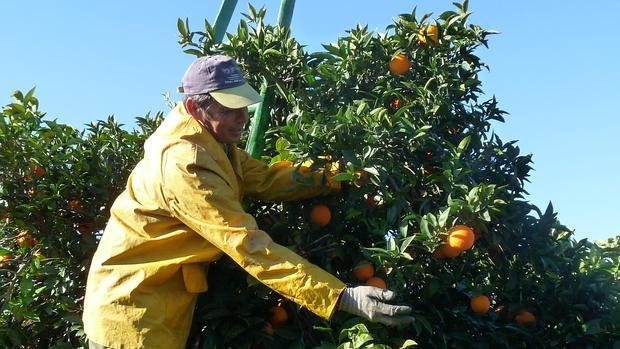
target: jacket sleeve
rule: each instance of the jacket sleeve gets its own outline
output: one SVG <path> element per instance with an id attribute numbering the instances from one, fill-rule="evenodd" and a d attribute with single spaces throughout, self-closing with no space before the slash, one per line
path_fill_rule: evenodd
<path id="1" fill-rule="evenodd" d="M 187 159 L 189 151 L 177 152 L 170 150 L 165 157 L 163 190 L 167 205 L 174 216 L 229 256 L 250 274 L 270 288 L 325 319 L 329 319 L 334 311 L 340 294 L 345 286 L 340 280 L 284 247 L 273 242 L 269 235 L 258 228 L 254 218 L 243 210 L 233 190 L 216 169 L 197 165 L 195 160 Z"/>
<path id="2" fill-rule="evenodd" d="M 295 165 L 288 161 L 282 161 L 269 166 L 263 162 L 253 158 L 243 151 L 240 151 L 242 168 L 244 175 L 244 188 L 245 194 L 263 201 L 293 201 L 323 195 L 332 194 L 340 191 L 340 183 L 335 181 L 331 180 L 331 173 L 324 171 L 312 171 L 307 167 Z"/>

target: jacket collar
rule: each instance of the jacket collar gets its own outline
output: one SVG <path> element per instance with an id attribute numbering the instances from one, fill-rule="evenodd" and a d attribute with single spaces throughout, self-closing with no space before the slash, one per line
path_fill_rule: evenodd
<path id="1" fill-rule="evenodd" d="M 177 105 L 177 112 L 184 118 L 188 118 L 192 127 L 197 133 L 208 149 L 212 149 L 211 153 L 215 161 L 223 168 L 227 168 L 226 164 L 231 165 L 234 172 L 243 180 L 243 175 L 240 158 L 240 151 L 238 147 L 234 145 L 226 145 L 216 140 L 206 127 L 203 126 L 198 120 L 188 113 L 182 102 Z M 226 147 L 228 147 L 230 156 L 227 155 Z"/>

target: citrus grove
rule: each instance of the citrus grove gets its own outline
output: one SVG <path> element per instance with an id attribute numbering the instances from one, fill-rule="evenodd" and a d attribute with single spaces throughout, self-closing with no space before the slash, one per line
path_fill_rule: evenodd
<path id="1" fill-rule="evenodd" d="M 574 239 L 571 230 L 559 223 L 550 203 L 543 211 L 523 198 L 532 156 L 521 154 L 515 141 L 505 142 L 490 131 L 491 123 L 505 121 L 497 99 L 484 95 L 478 73 L 487 66 L 475 54 L 493 33 L 470 23 L 467 1 L 435 17 L 413 13 L 399 15 L 384 33 L 374 33 L 359 25 L 319 52 L 306 52 L 287 30 L 264 23 L 265 9 L 250 9 L 224 44 L 216 44 L 210 23 L 195 31 L 186 20 L 178 20 L 179 42 L 186 54 L 198 56 L 220 53 L 236 57 L 253 86 L 269 85 L 275 92 L 263 160 L 277 167 L 298 164 L 299 171 L 311 169 L 331 172 L 343 187 L 338 195 L 282 204 L 244 200 L 244 206 L 271 237 L 351 285 L 368 285 L 397 291 L 397 303 L 412 306 L 415 323 L 407 328 L 389 328 L 338 311 L 328 323 L 262 285 L 226 257 L 209 266 L 209 290 L 198 299 L 188 348 L 614 348 L 620 347 L 620 236 L 600 244 Z M 86 271 L 108 217 L 110 205 L 123 188 L 130 170 L 140 158 L 142 145 L 164 117 L 162 113 L 136 119 L 137 130 L 126 131 L 111 118 L 89 124 L 83 131 L 44 118 L 33 91 L 16 93 L 0 114 L 0 217 L 0 282 L 3 286 L 0 319 L 0 347 L 73 348 L 86 345 L 80 319 Z"/>

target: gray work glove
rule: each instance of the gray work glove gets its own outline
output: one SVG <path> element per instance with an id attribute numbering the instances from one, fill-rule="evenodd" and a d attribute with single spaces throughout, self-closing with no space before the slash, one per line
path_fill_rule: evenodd
<path id="1" fill-rule="evenodd" d="M 387 304 L 385 301 L 393 300 L 396 296 L 395 292 L 370 286 L 359 286 L 355 287 L 348 287 L 342 292 L 338 309 L 364 318 L 374 322 L 378 322 L 390 326 L 404 326 L 413 323 L 414 319 L 412 316 L 408 316 L 412 311 L 411 307 Z"/>

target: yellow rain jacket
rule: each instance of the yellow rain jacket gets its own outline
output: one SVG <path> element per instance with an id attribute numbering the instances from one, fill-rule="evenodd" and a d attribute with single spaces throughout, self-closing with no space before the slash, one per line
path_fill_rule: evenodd
<path id="1" fill-rule="evenodd" d="M 83 319 L 85 332 L 89 339 L 99 344 L 115 348 L 184 348 L 187 338 L 198 293 L 207 291 L 207 265 L 225 253 L 255 278 L 287 298 L 328 320 L 345 285 L 335 277 L 282 246 L 273 242 L 269 235 L 259 229 L 253 217 L 242 210 L 241 201 L 244 195 L 267 201 L 295 200 L 334 192 L 334 187 L 320 185 L 319 173 L 305 174 L 315 179 L 316 186 L 302 186 L 293 178 L 294 166 L 267 166 L 233 145 L 228 159 L 223 147 L 179 104 L 167 117 L 154 134 L 146 141 L 144 158 L 131 173 L 125 190 L 113 203 L 110 219 L 92 261 L 87 282 Z"/>

